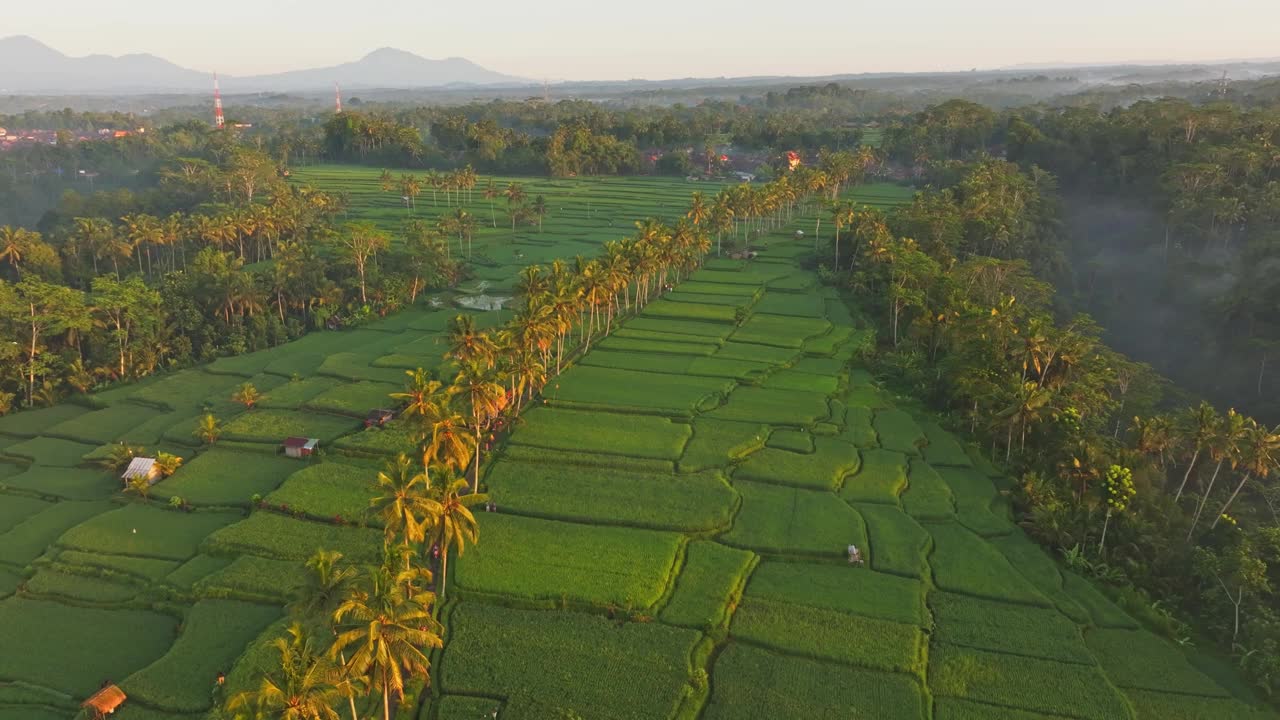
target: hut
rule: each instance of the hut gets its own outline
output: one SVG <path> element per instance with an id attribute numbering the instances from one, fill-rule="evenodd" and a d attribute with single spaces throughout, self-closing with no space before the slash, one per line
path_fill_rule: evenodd
<path id="1" fill-rule="evenodd" d="M 155 458 L 134 457 L 124 472 L 121 476 L 121 480 L 126 484 L 136 478 L 146 478 L 149 485 L 154 485 L 160 478 L 161 474 Z"/>
<path id="2" fill-rule="evenodd" d="M 394 418 L 394 411 L 383 409 L 373 409 L 368 414 L 364 422 L 365 427 L 382 427 Z"/>
<path id="3" fill-rule="evenodd" d="M 289 437 L 284 440 L 282 444 L 284 452 L 288 457 L 299 458 L 309 458 L 318 446 L 319 440 L 315 438 L 295 437 Z"/>
<path id="4" fill-rule="evenodd" d="M 127 698 L 124 692 L 117 686 L 113 684 L 107 684 L 82 703 L 81 707 L 90 710 L 96 720 L 101 720 L 115 711 Z"/>

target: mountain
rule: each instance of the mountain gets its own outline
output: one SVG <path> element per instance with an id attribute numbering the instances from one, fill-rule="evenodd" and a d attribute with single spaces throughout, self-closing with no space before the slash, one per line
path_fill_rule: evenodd
<path id="1" fill-rule="evenodd" d="M 209 88 L 211 81 L 210 75 L 183 68 L 153 55 L 133 54 L 116 57 L 97 55 L 74 58 L 63 54 L 27 36 L 13 36 L 0 40 L 0 93 L 87 93 L 98 92 L 195 90 Z"/>
<path id="2" fill-rule="evenodd" d="M 491 71 L 463 58 L 429 59 L 407 52 L 391 48 L 383 48 L 368 54 L 360 60 L 329 67 L 242 78 L 227 82 L 227 87 L 237 90 L 257 91 L 306 90 L 330 87 L 337 81 L 343 89 L 370 88 L 413 88 L 455 85 L 527 85 L 530 81 Z"/>
<path id="3" fill-rule="evenodd" d="M 207 93 L 212 84 L 212 74 L 184 68 L 152 55 L 134 54 L 115 57 L 104 55 L 70 57 L 26 36 L 0 37 L 0 94 L 86 94 L 184 92 Z M 222 86 L 225 92 L 288 92 L 330 88 L 335 81 L 345 88 L 421 88 L 466 85 L 526 85 L 529 81 L 491 71 L 463 58 L 429 59 L 390 47 L 375 51 L 356 61 L 329 67 L 247 77 L 220 76 Z"/>

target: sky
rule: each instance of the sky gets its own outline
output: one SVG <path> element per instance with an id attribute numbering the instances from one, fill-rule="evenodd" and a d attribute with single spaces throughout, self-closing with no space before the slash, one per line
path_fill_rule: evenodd
<path id="1" fill-rule="evenodd" d="M 598 0 L 443 2 L 304 0 L 132 0 L 122 3 L 81 0 L 59 0 L 55 11 L 42 2 L 9 2 L 0 16 L 0 36 L 27 34 L 69 55 L 151 53 L 190 68 L 240 76 L 324 66 L 356 59 L 379 47 L 394 47 L 431 58 L 464 57 L 495 71 L 538 80 L 604 80 L 765 75 L 820 75 L 867 72 L 989 69 L 1022 64 L 1193 61 L 1280 56 L 1280 3 L 1275 0 L 922 0 L 809 0 L 805 2 L 766 2 L 759 0 L 648 0 L 623 3 Z"/>

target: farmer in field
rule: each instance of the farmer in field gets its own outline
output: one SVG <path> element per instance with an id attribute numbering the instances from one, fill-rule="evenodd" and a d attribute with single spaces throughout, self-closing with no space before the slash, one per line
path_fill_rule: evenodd
<path id="1" fill-rule="evenodd" d="M 847 548 L 849 560 L 850 565 L 863 565 L 863 560 L 859 549 L 855 544 L 850 544 Z"/>

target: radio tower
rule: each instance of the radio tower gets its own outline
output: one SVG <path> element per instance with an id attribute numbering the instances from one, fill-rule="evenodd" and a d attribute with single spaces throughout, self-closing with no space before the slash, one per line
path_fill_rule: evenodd
<path id="1" fill-rule="evenodd" d="M 214 75 L 214 121 L 216 129 L 223 129 L 225 124 L 222 102 L 216 72 Z"/>
<path id="2" fill-rule="evenodd" d="M 339 86 L 337 82 L 335 82 L 335 109 L 336 114 L 341 114 L 343 111 L 341 98 Z"/>

